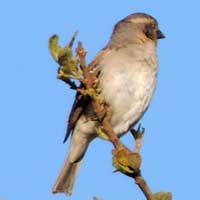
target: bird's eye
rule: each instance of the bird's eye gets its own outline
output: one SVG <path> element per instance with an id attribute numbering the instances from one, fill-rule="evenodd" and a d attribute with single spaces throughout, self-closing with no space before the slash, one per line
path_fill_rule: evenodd
<path id="1" fill-rule="evenodd" d="M 152 40 L 156 39 L 155 38 L 155 32 L 157 31 L 155 31 L 157 28 L 158 27 L 154 24 L 149 24 L 147 25 L 146 25 L 144 29 L 144 33 L 146 36 L 147 37 Z"/>

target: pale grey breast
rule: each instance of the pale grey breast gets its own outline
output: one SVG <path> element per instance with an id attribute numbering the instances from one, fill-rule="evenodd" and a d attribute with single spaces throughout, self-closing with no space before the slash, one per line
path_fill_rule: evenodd
<path id="1" fill-rule="evenodd" d="M 99 64 L 99 66 L 101 69 L 100 82 L 100 86 L 102 90 L 102 94 L 107 102 L 113 109 L 112 124 L 116 133 L 120 136 L 124 134 L 127 130 L 139 120 L 148 107 L 154 92 L 156 84 L 157 70 L 157 61 L 156 48 L 153 44 L 139 45 L 134 44 L 127 47 L 116 50 L 111 50 L 102 60 Z"/>

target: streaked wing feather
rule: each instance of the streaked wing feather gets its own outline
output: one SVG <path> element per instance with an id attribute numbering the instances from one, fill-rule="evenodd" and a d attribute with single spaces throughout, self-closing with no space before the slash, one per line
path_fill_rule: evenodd
<path id="1" fill-rule="evenodd" d="M 68 122 L 68 126 L 67 128 L 65 137 L 63 143 L 65 143 L 70 135 L 74 128 L 76 123 L 81 115 L 83 111 L 83 110 L 85 107 L 89 102 L 88 98 L 85 98 L 84 96 L 77 92 L 74 103 L 73 104 L 69 117 Z"/>
<path id="2" fill-rule="evenodd" d="M 90 99 L 85 97 L 79 93 L 77 93 L 70 113 L 68 121 L 68 125 L 65 137 L 63 142 L 66 142 L 70 135 L 73 131 L 76 124 L 76 123 L 80 117 L 83 112 L 84 108 L 89 104 L 90 100 Z M 88 65 L 89 69 L 89 70 L 94 76 L 98 76 L 100 71 L 99 67 L 98 69 L 98 64 L 103 56 L 110 50 L 108 48 L 104 48 L 103 50 L 99 52 L 99 53 L 92 62 Z"/>

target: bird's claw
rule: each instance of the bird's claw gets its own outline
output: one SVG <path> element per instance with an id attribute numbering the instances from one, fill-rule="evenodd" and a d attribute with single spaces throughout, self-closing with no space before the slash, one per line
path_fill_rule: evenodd
<path id="1" fill-rule="evenodd" d="M 138 126 L 137 132 L 141 132 L 140 133 L 144 134 L 145 130 L 144 126 L 143 128 L 141 124 L 141 122 Z"/>
<path id="2" fill-rule="evenodd" d="M 130 131 L 132 134 L 135 140 L 135 145 L 134 152 L 137 152 L 138 153 L 142 145 L 142 140 L 145 130 L 145 128 L 141 127 L 141 122 L 136 130 L 135 129 L 131 129 Z"/>
<path id="3" fill-rule="evenodd" d="M 141 122 L 138 126 L 139 127 L 135 130 L 134 128 L 129 131 L 132 133 L 132 134 L 135 140 L 140 139 L 142 138 L 145 132 L 145 128 L 141 126 Z"/>

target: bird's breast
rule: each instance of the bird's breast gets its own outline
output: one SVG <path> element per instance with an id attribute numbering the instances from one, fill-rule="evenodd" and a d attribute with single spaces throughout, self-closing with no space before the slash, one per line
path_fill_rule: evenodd
<path id="1" fill-rule="evenodd" d="M 101 65 L 100 86 L 104 97 L 106 102 L 112 107 L 113 114 L 112 119 L 112 124 L 116 133 L 120 135 L 124 134 L 130 127 L 139 120 L 147 108 L 150 102 L 154 92 L 156 84 L 157 67 L 157 63 L 156 56 L 143 57 L 128 56 L 122 53 L 118 54 L 118 56 L 116 52 L 105 57 Z"/>

